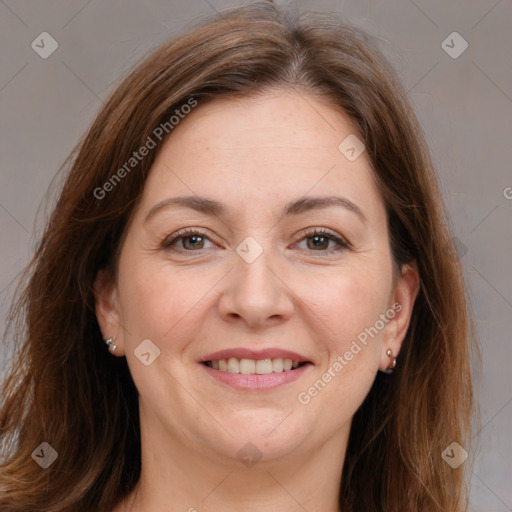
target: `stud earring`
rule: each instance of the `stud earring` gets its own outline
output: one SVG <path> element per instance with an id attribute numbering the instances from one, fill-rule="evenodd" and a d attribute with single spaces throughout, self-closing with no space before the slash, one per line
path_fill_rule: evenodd
<path id="1" fill-rule="evenodd" d="M 388 366 L 383 372 L 387 374 L 391 374 L 395 368 L 397 359 L 394 357 L 391 349 L 387 349 L 386 354 L 390 359 L 390 362 Z"/>
<path id="2" fill-rule="evenodd" d="M 105 341 L 105 342 L 108 346 L 108 349 L 113 352 L 114 351 L 115 351 L 117 347 L 115 346 L 117 345 L 113 344 L 114 340 L 115 340 L 115 336 L 113 336 Z"/>

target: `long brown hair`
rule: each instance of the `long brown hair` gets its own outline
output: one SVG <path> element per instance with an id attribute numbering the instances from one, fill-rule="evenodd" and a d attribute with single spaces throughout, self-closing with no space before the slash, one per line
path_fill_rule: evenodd
<path id="1" fill-rule="evenodd" d="M 130 73 L 108 99 L 89 130 L 66 162 L 67 178 L 32 261 L 11 316 L 11 329 L 18 347 L 12 368 L 4 383 L 0 419 L 0 440 L 4 453 L 0 474 L 0 510 L 15 512 L 42 510 L 49 512 L 111 510 L 133 489 L 140 475 L 140 442 L 137 392 L 124 358 L 113 358 L 105 348 L 94 311 L 93 283 L 99 270 L 107 268 L 115 280 L 117 256 L 129 217 L 140 197 L 151 166 L 162 143 L 173 133 L 170 126 L 155 148 L 108 188 L 108 198 L 97 192 L 117 173 L 175 111 L 191 101 L 203 102 L 222 97 L 261 94 L 275 85 L 315 95 L 348 114 L 359 131 L 386 205 L 392 253 L 396 267 L 415 260 L 422 282 L 394 375 L 378 375 L 371 390 L 354 417 L 340 487 L 340 504 L 343 511 L 453 511 L 467 508 L 465 464 L 453 470 L 440 455 L 454 441 L 469 451 L 473 398 L 470 369 L 474 332 L 463 274 L 451 236 L 452 230 L 422 131 L 407 100 L 406 93 L 372 37 L 327 13 L 284 11 L 267 1 L 223 11 L 154 51 Z M 43 470 L 30 456 L 41 442 L 48 442 L 59 454 L 53 465 Z"/>

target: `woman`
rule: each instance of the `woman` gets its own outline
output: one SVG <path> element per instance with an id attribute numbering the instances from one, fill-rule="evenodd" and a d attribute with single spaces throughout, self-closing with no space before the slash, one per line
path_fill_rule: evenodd
<path id="1" fill-rule="evenodd" d="M 448 464 L 446 455 L 469 452 L 472 393 L 470 367 L 472 329 L 461 268 L 452 246 L 446 212 L 424 138 L 401 85 L 370 37 L 329 15 L 309 13 L 297 18 L 266 2 L 227 11 L 154 51 L 115 90 L 71 158 L 68 177 L 31 265 L 27 284 L 12 317 L 25 322 L 18 358 L 5 384 L 0 420 L 5 457 L 0 473 L 1 511 L 134 511 L 201 510 L 458 511 L 466 509 L 466 463 Z"/>

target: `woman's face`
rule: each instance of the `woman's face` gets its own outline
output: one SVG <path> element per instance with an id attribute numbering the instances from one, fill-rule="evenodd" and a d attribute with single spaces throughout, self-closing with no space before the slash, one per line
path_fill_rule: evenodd
<path id="1" fill-rule="evenodd" d="M 117 284 L 110 287 L 97 280 L 97 314 L 105 337 L 116 334 L 117 355 L 125 355 L 139 395 L 143 435 L 175 440 L 182 447 L 212 458 L 272 458 L 310 453 L 330 440 L 347 439 L 351 418 L 367 394 L 379 369 L 387 368 L 389 347 L 396 356 L 405 333 L 417 288 L 416 274 L 409 268 L 394 286 L 385 208 L 364 150 L 356 159 L 359 148 L 351 137 L 356 132 L 349 119 L 314 97 L 278 90 L 258 98 L 216 100 L 197 107 L 174 128 L 152 167 L 141 200 L 128 227 L 120 258 Z"/>

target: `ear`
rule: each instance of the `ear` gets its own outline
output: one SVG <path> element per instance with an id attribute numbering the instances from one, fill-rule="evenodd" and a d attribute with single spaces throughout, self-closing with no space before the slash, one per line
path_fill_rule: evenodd
<path id="1" fill-rule="evenodd" d="M 100 270 L 96 277 L 93 288 L 95 300 L 95 309 L 97 320 L 101 330 L 104 341 L 105 340 L 114 336 L 116 337 L 114 343 L 117 346 L 115 352 L 110 352 L 114 355 L 122 356 L 125 354 L 124 349 L 123 330 L 121 326 L 121 318 L 118 305 L 117 292 L 115 285 L 109 275 L 105 270 Z"/>
<path id="2" fill-rule="evenodd" d="M 385 370 L 391 361 L 386 350 L 391 349 L 393 357 L 397 357 L 400 351 L 401 347 L 409 326 L 415 301 L 420 288 L 420 278 L 416 263 L 402 265 L 401 274 L 396 281 L 390 302 L 388 312 L 385 314 L 390 317 L 393 311 L 394 315 L 388 323 L 384 332 L 381 359 L 379 367 L 380 370 Z"/>

